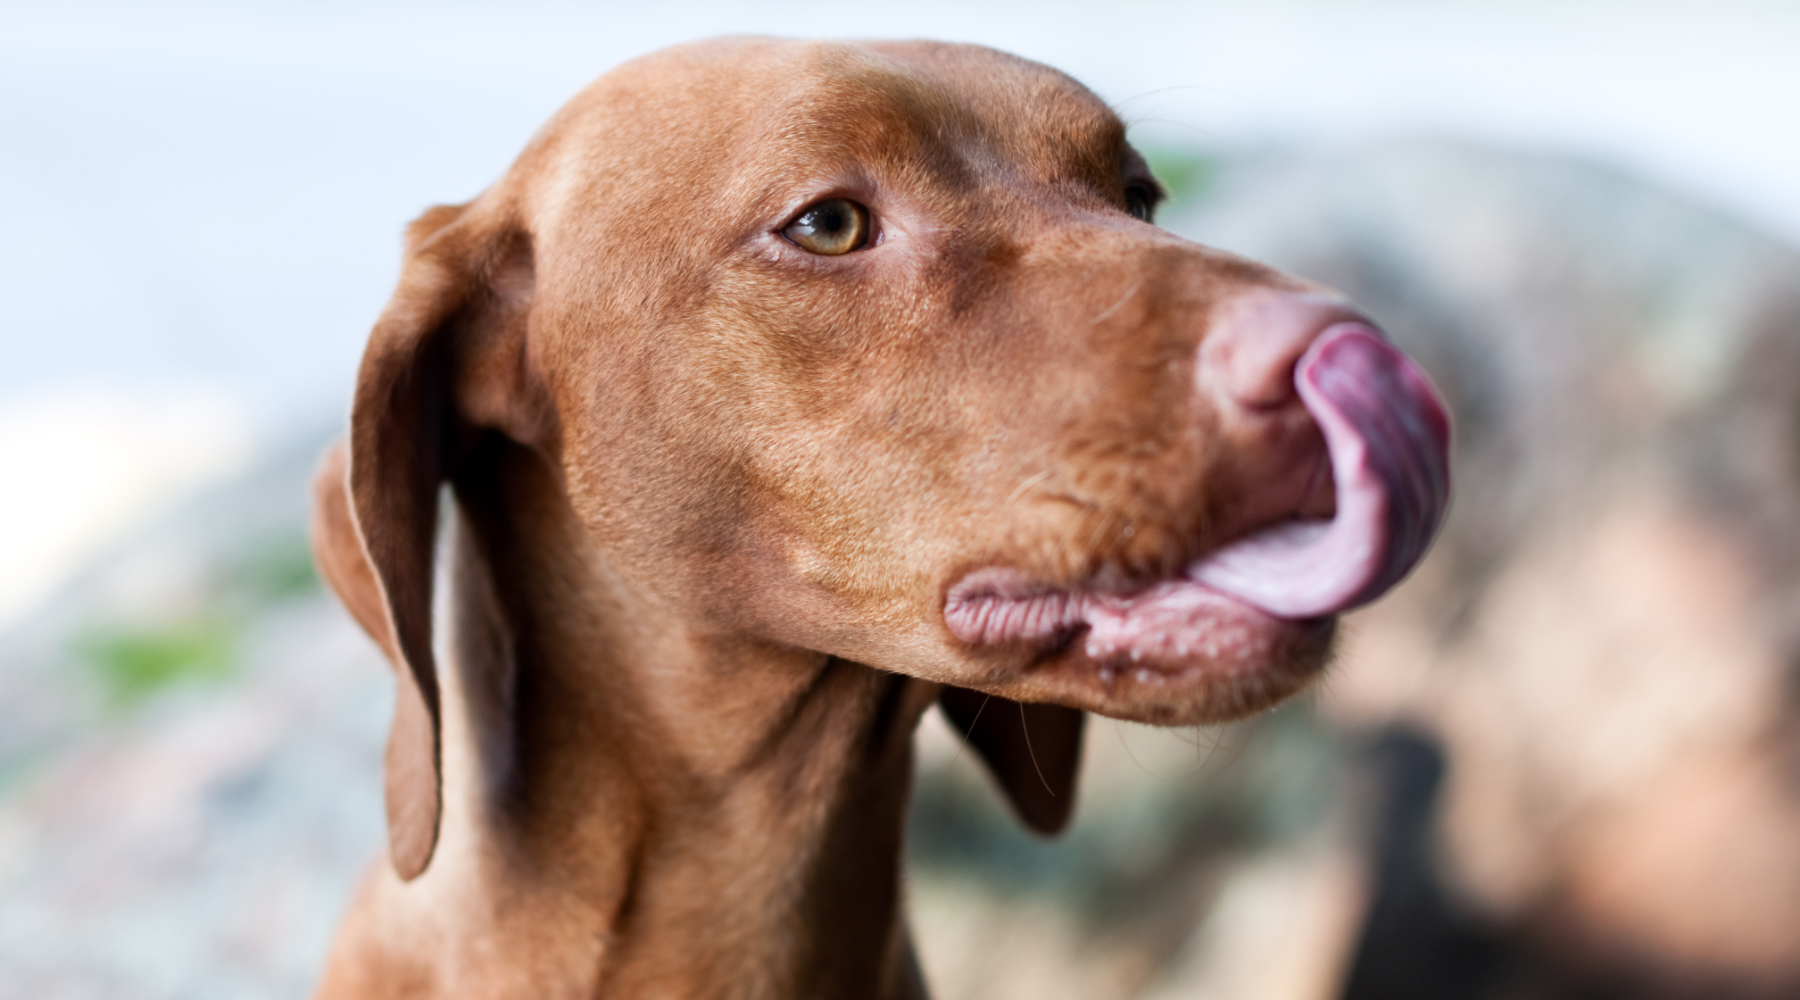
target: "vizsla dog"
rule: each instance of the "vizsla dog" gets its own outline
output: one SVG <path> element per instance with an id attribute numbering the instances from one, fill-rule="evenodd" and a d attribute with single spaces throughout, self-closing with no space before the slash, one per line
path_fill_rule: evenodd
<path id="1" fill-rule="evenodd" d="M 1231 719 L 1306 686 L 1330 658 L 1336 614 L 1381 594 L 1420 559 L 1447 504 L 1447 421 L 1426 380 L 1352 308 L 1325 290 L 1173 236 L 1149 222 L 1161 191 L 1108 107 L 1064 74 L 984 48 L 920 42 L 861 44 L 725 40 L 666 50 L 611 71 L 555 116 L 498 183 L 464 206 L 433 208 L 410 227 L 400 287 L 375 327 L 359 375 L 347 444 L 330 454 L 317 482 L 316 554 L 326 578 L 395 664 L 399 693 L 385 767 L 390 858 L 362 886 L 335 944 L 321 997 L 922 998 L 901 913 L 900 861 L 915 721 L 935 701 L 969 737 L 1026 824 L 1053 832 L 1069 818 L 1084 711 L 1173 726 Z M 453 497 L 446 573 L 434 571 L 442 485 Z M 434 646 L 434 581 L 447 634 Z"/>

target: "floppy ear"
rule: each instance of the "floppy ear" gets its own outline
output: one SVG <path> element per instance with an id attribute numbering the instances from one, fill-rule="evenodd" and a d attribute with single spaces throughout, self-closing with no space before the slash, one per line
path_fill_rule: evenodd
<path id="1" fill-rule="evenodd" d="M 390 858 L 401 878 L 410 880 L 426 870 L 436 844 L 442 808 L 440 693 L 432 643 L 432 589 L 440 488 L 473 441 L 473 430 L 458 406 L 459 396 L 494 396 L 491 385 L 470 386 L 497 353 L 493 341 L 522 335 L 523 302 L 529 300 L 530 252 L 522 240 L 482 240 L 476 226 L 458 227 L 468 206 L 433 208 L 409 227 L 406 259 L 399 286 L 373 330 L 358 375 L 348 440 L 329 451 L 315 482 L 314 553 L 321 572 L 363 628 L 377 641 L 396 669 L 397 701 L 384 763 Z"/>
<path id="2" fill-rule="evenodd" d="M 950 723 L 979 754 L 1006 795 L 1020 821 L 1042 835 L 1058 833 L 1072 816 L 1081 754 L 1085 712 L 1056 705 L 1022 703 L 961 688 L 946 686 L 939 695 L 939 703 Z"/>

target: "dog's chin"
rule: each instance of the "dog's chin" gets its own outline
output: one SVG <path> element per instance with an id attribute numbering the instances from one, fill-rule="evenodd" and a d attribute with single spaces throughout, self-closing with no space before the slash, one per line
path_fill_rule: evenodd
<path id="1" fill-rule="evenodd" d="M 1329 663 L 1336 632 L 1336 615 L 1296 619 L 1277 617 L 1241 599 L 1190 579 L 1169 580 L 1132 591 L 1034 586 L 1012 571 L 988 570 L 972 574 L 951 591 L 944 615 L 958 637 L 978 647 L 1013 653 L 1022 664 L 1006 685 L 1033 700 L 1059 703 L 1133 721 L 1165 725 L 1191 725 L 1227 721 L 1263 710 L 1306 687 Z"/>

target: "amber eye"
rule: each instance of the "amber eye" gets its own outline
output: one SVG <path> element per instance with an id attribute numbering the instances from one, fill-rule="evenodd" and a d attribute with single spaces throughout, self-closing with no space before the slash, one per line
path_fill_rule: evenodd
<path id="1" fill-rule="evenodd" d="M 1125 198 L 1128 212 L 1134 217 L 1142 221 L 1148 222 L 1152 221 L 1155 204 L 1154 196 L 1150 190 L 1140 185 L 1133 185 L 1125 189 Z"/>
<path id="2" fill-rule="evenodd" d="M 869 238 L 869 211 L 857 202 L 838 198 L 824 201 L 807 209 L 792 223 L 782 230 L 782 235 L 805 250 L 822 255 L 840 255 L 862 248 Z"/>

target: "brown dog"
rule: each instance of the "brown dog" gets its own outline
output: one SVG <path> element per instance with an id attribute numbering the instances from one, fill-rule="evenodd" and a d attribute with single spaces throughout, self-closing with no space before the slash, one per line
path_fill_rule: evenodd
<path id="1" fill-rule="evenodd" d="M 1148 224 L 1160 191 L 1112 112 L 1067 76 L 987 49 L 927 43 L 835 44 L 733 39 L 667 50 L 609 72 L 551 120 L 501 181 L 466 206 L 434 208 L 411 227 L 401 286 L 373 331 L 357 387 L 347 450 L 333 451 L 318 479 L 316 557 L 335 590 L 395 662 L 400 689 L 386 765 L 391 858 L 364 885 L 336 943 L 322 997 L 922 997 L 900 913 L 900 852 L 915 720 L 936 700 L 970 737 L 1027 824 L 1052 832 L 1069 817 L 1083 710 L 1171 725 L 1226 719 L 1262 708 L 1305 685 L 1329 658 L 1336 612 L 1373 598 L 1417 562 L 1444 509 L 1446 422 L 1423 378 L 1338 298 L 1252 263 L 1188 243 Z M 434 667 L 432 593 L 441 484 L 455 496 L 445 671 Z"/>

